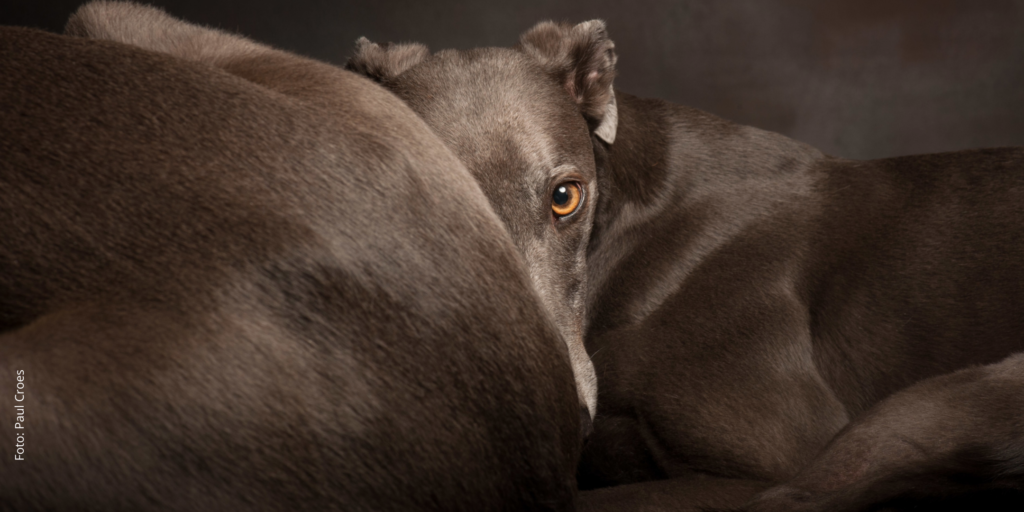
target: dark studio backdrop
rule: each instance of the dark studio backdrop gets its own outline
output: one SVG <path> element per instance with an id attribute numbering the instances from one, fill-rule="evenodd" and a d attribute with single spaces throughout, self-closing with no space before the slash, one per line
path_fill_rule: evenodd
<path id="1" fill-rule="evenodd" d="M 375 42 L 418 41 L 433 49 L 513 45 L 522 32 L 544 18 L 577 22 L 594 18 L 605 18 L 619 54 L 617 88 L 640 96 L 657 97 L 697 107 L 735 121 L 783 133 L 838 156 L 860 158 L 1024 144 L 1024 0 L 750 0 L 622 1 L 591 0 L 476 2 L 461 0 L 334 1 L 330 0 L 152 0 L 177 17 L 243 34 L 270 45 L 343 65 L 357 37 L 366 36 Z M 0 24 L 30 26 L 59 32 L 80 0 L 4 0 L 0 2 Z"/>

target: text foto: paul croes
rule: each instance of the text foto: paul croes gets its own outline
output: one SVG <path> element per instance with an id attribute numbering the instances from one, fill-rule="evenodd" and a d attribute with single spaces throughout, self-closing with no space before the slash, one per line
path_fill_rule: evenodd
<path id="1" fill-rule="evenodd" d="M 25 398 L 25 370 L 17 370 L 17 389 L 15 397 L 15 402 L 24 402 Z M 15 460 L 23 461 L 25 452 L 25 437 L 23 432 L 19 432 L 16 438 L 16 447 Z M 16 413 L 16 422 L 14 425 L 15 430 L 24 430 L 25 426 L 25 409 L 24 405 L 15 405 Z"/>

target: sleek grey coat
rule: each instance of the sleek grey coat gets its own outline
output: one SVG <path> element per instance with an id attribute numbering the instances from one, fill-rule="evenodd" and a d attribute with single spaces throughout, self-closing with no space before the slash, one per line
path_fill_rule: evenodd
<path id="1" fill-rule="evenodd" d="M 353 73 L 264 47 L 234 36 L 181 23 L 152 8 L 103 3 L 85 7 L 68 26 L 71 33 L 122 41 L 99 41 L 15 28 L 0 28 L 0 377 L 0 434 L 0 510 L 572 510 L 579 441 L 578 404 L 567 349 L 535 293 L 521 257 L 472 177 L 419 118 L 390 93 Z"/>

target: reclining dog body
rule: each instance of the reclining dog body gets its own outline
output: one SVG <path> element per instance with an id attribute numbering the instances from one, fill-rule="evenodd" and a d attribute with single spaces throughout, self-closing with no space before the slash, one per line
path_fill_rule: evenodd
<path id="1" fill-rule="evenodd" d="M 738 126 L 681 106 L 619 94 L 619 135 L 608 151 L 608 165 L 588 261 L 591 274 L 591 322 L 587 340 L 599 375 L 617 376 L 601 388 L 603 419 L 584 455 L 596 484 L 681 475 L 691 470 L 768 479 L 786 478 L 802 467 L 839 428 L 889 394 L 912 383 L 972 365 L 988 364 L 1024 348 L 1024 318 L 1016 312 L 1024 296 L 1024 237 L 1024 152 L 1015 148 L 861 162 L 825 157 L 806 145 L 761 130 Z M 622 438 L 638 441 L 625 447 Z"/>
<path id="2" fill-rule="evenodd" d="M 0 502 L 4 510 L 261 510 L 572 509 L 579 441 L 578 406 L 568 354 L 555 326 L 542 308 L 514 246 L 469 173 L 417 117 L 395 97 L 360 76 L 210 30 L 186 25 L 151 9 L 125 4 L 94 4 L 81 11 L 69 30 L 94 37 L 110 21 L 114 30 L 181 44 L 164 48 L 175 57 L 120 44 L 11 28 L 0 29 L 0 100 L 7 109 L 0 125 L 0 340 L 0 374 L 12 376 L 0 398 L 2 409 L 25 406 L 17 431 L 5 420 L 3 433 L 25 440 L 16 452 L 12 442 L 0 447 Z"/>
<path id="3" fill-rule="evenodd" d="M 603 417 L 583 456 L 591 485 L 680 476 L 695 472 L 778 481 L 793 475 L 848 422 L 890 394 L 913 383 L 971 365 L 993 363 L 1024 349 L 1024 318 L 1018 312 L 1024 294 L 1024 150 L 994 149 L 859 162 L 830 157 L 782 136 L 733 124 L 689 108 L 618 94 L 619 135 L 610 149 L 588 259 L 591 285 L 587 342 L 600 378 L 607 375 L 601 394 Z"/>
<path id="4" fill-rule="evenodd" d="M 794 476 L 852 419 L 905 386 L 971 365 L 993 363 L 1024 348 L 1024 317 L 1016 312 L 1024 296 L 1024 150 L 995 149 L 860 162 L 830 157 L 811 147 L 776 134 L 734 124 L 697 110 L 617 92 L 602 112 L 579 93 L 588 82 L 609 88 L 615 59 L 602 24 L 589 22 L 575 26 L 542 23 L 524 35 L 518 48 L 429 53 L 417 45 L 379 46 L 360 42 L 349 67 L 373 76 L 408 102 L 461 157 L 487 189 L 493 166 L 474 166 L 477 144 L 493 148 L 493 138 L 537 140 L 536 129 L 522 134 L 491 121 L 553 110 L 548 96 L 529 92 L 528 79 L 548 88 L 560 86 L 594 131 L 595 172 L 584 176 L 598 183 L 587 253 L 586 341 L 601 387 L 595 431 L 584 450 L 579 482 L 585 487 L 704 475 L 778 482 Z M 593 48 L 605 48 L 605 67 L 591 65 Z M 907 419 L 891 413 L 883 416 L 896 425 Z M 743 493 L 761 487 L 742 483 Z"/>

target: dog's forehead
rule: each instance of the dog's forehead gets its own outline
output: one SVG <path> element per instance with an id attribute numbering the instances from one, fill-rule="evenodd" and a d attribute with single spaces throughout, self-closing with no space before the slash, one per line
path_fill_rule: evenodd
<path id="1" fill-rule="evenodd" d="M 415 67 L 406 75 L 417 81 L 419 85 L 432 88 L 439 92 L 473 92 L 475 97 L 492 101 L 513 100 L 518 97 L 542 94 L 541 100 L 557 101 L 551 91 L 556 82 L 546 74 L 536 61 L 521 51 L 507 48 L 479 48 L 468 50 L 441 50 Z"/>
<path id="2" fill-rule="evenodd" d="M 564 89 L 530 57 L 517 50 L 504 48 L 486 48 L 463 51 L 453 50 L 441 51 L 397 78 L 392 85 L 394 91 L 427 121 L 434 129 L 460 156 L 472 171 L 507 156 L 509 147 L 517 148 L 517 158 L 528 167 L 540 170 L 551 169 L 588 155 L 591 149 L 586 123 Z"/>

